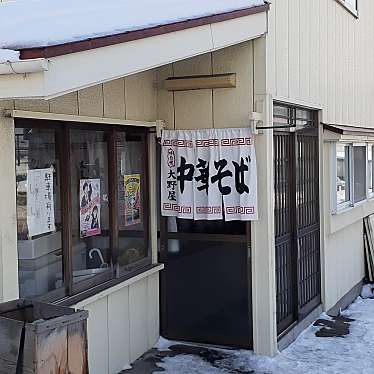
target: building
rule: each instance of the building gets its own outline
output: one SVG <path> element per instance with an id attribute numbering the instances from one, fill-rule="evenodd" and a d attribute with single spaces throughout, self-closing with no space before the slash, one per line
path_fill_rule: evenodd
<path id="1" fill-rule="evenodd" d="M 362 219 L 374 211 L 372 169 L 374 64 L 372 19 L 374 6 L 371 0 L 348 1 L 338 0 L 276 0 L 272 2 L 235 0 L 228 7 L 212 0 L 202 9 L 191 0 L 192 8 L 182 15 L 171 5 L 168 21 L 161 17 L 153 26 L 126 24 L 129 29 L 75 40 L 64 31 L 61 39 L 58 16 L 74 19 L 74 11 L 51 14 L 40 1 L 27 8 L 26 2 L 0 5 L 0 17 L 9 21 L 0 26 L 1 46 L 5 50 L 0 69 L 0 154 L 2 177 L 0 184 L 3 205 L 0 214 L 1 229 L 0 300 L 31 297 L 89 310 L 89 356 L 91 373 L 116 373 L 153 346 L 161 333 L 169 338 L 243 347 L 271 356 L 291 342 L 322 310 L 334 313 L 349 304 L 358 294 L 365 274 Z M 257 159 L 258 220 L 250 222 L 182 222 L 171 224 L 159 217 L 157 140 L 163 127 L 176 130 L 242 128 L 252 128 Z M 127 182 L 140 187 L 138 210 L 128 211 L 123 198 Z M 43 176 L 53 180 L 53 214 L 47 197 L 31 197 L 30 183 L 50 188 Z M 49 26 L 47 36 L 40 31 L 38 43 L 19 28 L 22 21 L 24 30 L 38 29 L 38 23 Z M 118 9 L 98 8 L 99 1 L 92 5 L 117 22 Z M 138 20 L 144 5 L 140 0 L 127 18 Z M 98 209 L 84 210 L 96 190 Z M 18 16 L 34 10 L 42 15 L 37 21 Z M 34 207 L 26 201 L 45 201 L 47 208 Z M 100 228 L 91 223 L 100 213 Z M 53 29 L 52 43 L 44 40 Z M 158 16 L 156 8 L 149 13 Z M 80 16 L 79 7 L 73 9 Z"/>

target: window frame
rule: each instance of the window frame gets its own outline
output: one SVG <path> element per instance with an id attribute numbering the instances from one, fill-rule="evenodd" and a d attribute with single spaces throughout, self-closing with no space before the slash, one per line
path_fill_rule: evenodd
<path id="1" fill-rule="evenodd" d="M 367 163 L 366 168 L 367 192 L 367 198 L 369 199 L 373 199 L 374 197 L 374 143 L 368 143 L 367 146 Z M 369 171 L 368 173 L 369 167 L 368 168 L 369 159 L 368 157 L 369 153 L 369 148 L 371 148 L 372 155 L 371 166 L 371 178 L 369 178 Z M 369 183 L 371 179 L 372 192 L 370 194 L 369 189 Z"/>
<path id="2" fill-rule="evenodd" d="M 365 143 L 353 143 L 352 146 L 352 155 L 351 159 L 352 165 L 350 162 L 350 165 L 352 168 L 351 172 L 352 176 L 352 190 L 353 194 L 352 196 L 353 206 L 357 205 L 367 200 L 368 198 L 368 190 L 367 171 L 368 157 L 368 153 L 367 149 L 368 145 Z M 355 147 L 365 147 L 365 166 L 364 164 L 365 170 L 365 196 L 362 200 L 355 201 L 355 176 L 354 157 L 354 153 Z"/>
<path id="3" fill-rule="evenodd" d="M 149 164 L 150 153 L 149 140 L 150 128 L 137 126 L 68 122 L 49 120 L 28 119 L 16 118 L 14 128 L 32 128 L 55 129 L 56 156 L 59 160 L 61 173 L 61 179 L 65 182 L 60 184 L 60 189 L 62 232 L 62 260 L 64 285 L 60 288 L 34 298 L 35 300 L 55 302 L 62 299 L 66 305 L 66 300 L 79 298 L 83 299 L 99 289 L 106 288 L 124 281 L 152 267 L 151 228 L 149 209 L 150 199 L 150 187 Z M 109 235 L 111 255 L 110 271 L 99 274 L 85 280 L 73 284 L 73 249 L 71 241 L 72 210 L 71 187 L 71 166 L 70 133 L 71 129 L 102 131 L 108 136 L 107 145 L 108 152 L 107 157 L 109 205 Z M 148 252 L 146 256 L 132 263 L 120 272 L 118 261 L 119 249 L 118 207 L 117 172 L 117 132 L 128 132 L 141 135 L 144 155 L 143 160 L 144 180 L 142 180 L 142 186 L 144 197 L 143 215 L 144 221 L 144 238 Z"/>
<path id="4" fill-rule="evenodd" d="M 346 0 L 336 0 L 336 1 L 355 17 L 358 18 L 358 0 L 355 0 L 355 4 L 354 7 L 348 4 Z"/>
<path id="5" fill-rule="evenodd" d="M 369 183 L 368 160 L 368 147 L 372 147 L 372 158 L 374 158 L 374 143 L 372 142 L 337 141 L 332 143 L 331 152 L 331 161 L 330 165 L 331 169 L 331 210 L 332 214 L 337 214 L 349 208 L 357 206 L 374 198 L 374 188 L 372 193 L 369 193 Z M 348 176 L 349 183 L 349 200 L 342 203 L 338 204 L 337 199 L 337 144 L 342 144 L 349 147 L 349 171 L 348 169 L 349 177 Z M 354 147 L 365 147 L 366 153 L 365 163 L 366 189 L 365 197 L 361 200 L 355 202 L 354 192 L 355 194 L 354 185 L 355 178 L 354 167 Z M 374 163 L 372 159 L 371 171 L 372 173 L 372 186 L 374 187 Z"/>
<path id="6" fill-rule="evenodd" d="M 332 179 L 331 185 L 333 186 L 331 199 L 332 203 L 332 210 L 334 214 L 349 207 L 353 206 L 353 192 L 352 188 L 353 180 L 352 170 L 353 162 L 353 158 L 352 156 L 353 152 L 352 143 L 342 143 L 343 145 L 348 146 L 348 158 L 349 156 L 348 165 L 348 176 L 349 186 L 348 184 L 349 192 L 349 199 L 342 203 L 338 204 L 337 199 L 337 176 L 338 178 L 337 171 L 337 143 L 333 143 L 332 150 L 332 158 L 331 156 L 332 163 L 331 167 L 332 171 L 331 175 Z"/>

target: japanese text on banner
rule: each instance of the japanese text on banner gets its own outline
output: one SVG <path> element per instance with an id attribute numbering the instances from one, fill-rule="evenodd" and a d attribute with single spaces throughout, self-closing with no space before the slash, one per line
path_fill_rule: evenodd
<path id="1" fill-rule="evenodd" d="M 162 152 L 161 203 L 162 215 L 197 220 L 215 220 L 223 218 L 227 221 L 238 220 L 254 220 L 258 219 L 257 208 L 257 178 L 256 159 L 253 138 L 249 129 L 223 129 L 174 131 L 164 130 L 162 138 Z"/>

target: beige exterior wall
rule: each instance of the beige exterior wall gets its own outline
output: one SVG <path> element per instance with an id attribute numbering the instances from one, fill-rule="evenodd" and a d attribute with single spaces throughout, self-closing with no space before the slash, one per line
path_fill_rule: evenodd
<path id="1" fill-rule="evenodd" d="M 314 107 L 321 107 L 324 122 L 374 127 L 372 98 L 374 97 L 374 51 L 371 47 L 374 43 L 374 29 L 372 25 L 374 14 L 374 2 L 370 0 L 359 0 L 359 18 L 356 18 L 335 0 L 273 0 L 269 16 L 269 42 L 271 46 L 269 60 L 269 81 L 272 82 L 271 92 L 275 98 L 285 99 L 294 102 L 301 102 Z"/>
<path id="2" fill-rule="evenodd" d="M 85 89 L 55 98 L 47 101 L 41 100 L 18 100 L 0 101 L 0 109 L 14 109 L 65 114 L 99 117 L 116 118 L 146 121 L 156 120 L 157 116 L 156 109 L 156 70 L 151 70 L 128 77 L 119 79 Z"/>
<path id="3" fill-rule="evenodd" d="M 359 18 L 355 17 L 343 6 L 335 0 L 273 0 L 269 16 L 268 53 L 268 70 L 269 92 L 274 99 L 320 109 L 320 122 L 368 127 L 374 127 L 374 108 L 372 104 L 374 97 L 374 49 L 370 47 L 374 42 L 374 30 L 372 22 L 374 14 L 374 2 L 370 0 L 359 0 Z M 323 143 L 321 130 L 321 176 L 323 177 L 321 195 L 321 214 L 323 238 L 322 243 L 322 291 L 325 311 L 333 306 L 364 277 L 364 255 L 362 233 L 362 217 L 374 212 L 373 202 L 365 202 L 354 208 L 336 215 L 331 215 L 331 180 L 330 165 L 331 161 L 330 144 Z"/>
<path id="4" fill-rule="evenodd" d="M 248 118 L 249 112 L 253 110 L 253 67 L 254 61 L 253 42 L 247 42 L 212 53 L 205 54 L 165 66 L 157 70 L 158 92 L 157 102 L 158 118 L 165 120 L 168 128 L 176 129 L 244 127 L 249 125 Z M 237 74 L 237 87 L 233 89 L 228 88 L 222 89 L 211 89 L 170 93 L 163 89 L 163 81 L 169 77 L 218 74 L 231 72 Z"/>

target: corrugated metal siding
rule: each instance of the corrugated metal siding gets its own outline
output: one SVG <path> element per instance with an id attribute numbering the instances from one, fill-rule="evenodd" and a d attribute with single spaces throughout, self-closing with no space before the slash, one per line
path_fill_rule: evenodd
<path id="1" fill-rule="evenodd" d="M 374 2 L 370 0 L 360 0 L 359 5 L 359 15 L 358 19 L 334 0 L 273 0 L 269 16 L 269 80 L 272 92 L 275 97 L 304 102 L 312 106 L 321 106 L 323 110 L 323 120 L 327 122 L 367 126 L 374 126 L 373 122 L 374 106 L 370 103 L 374 93 L 374 51 L 371 47 L 374 43 L 374 28 L 371 23 L 374 16 Z"/>

